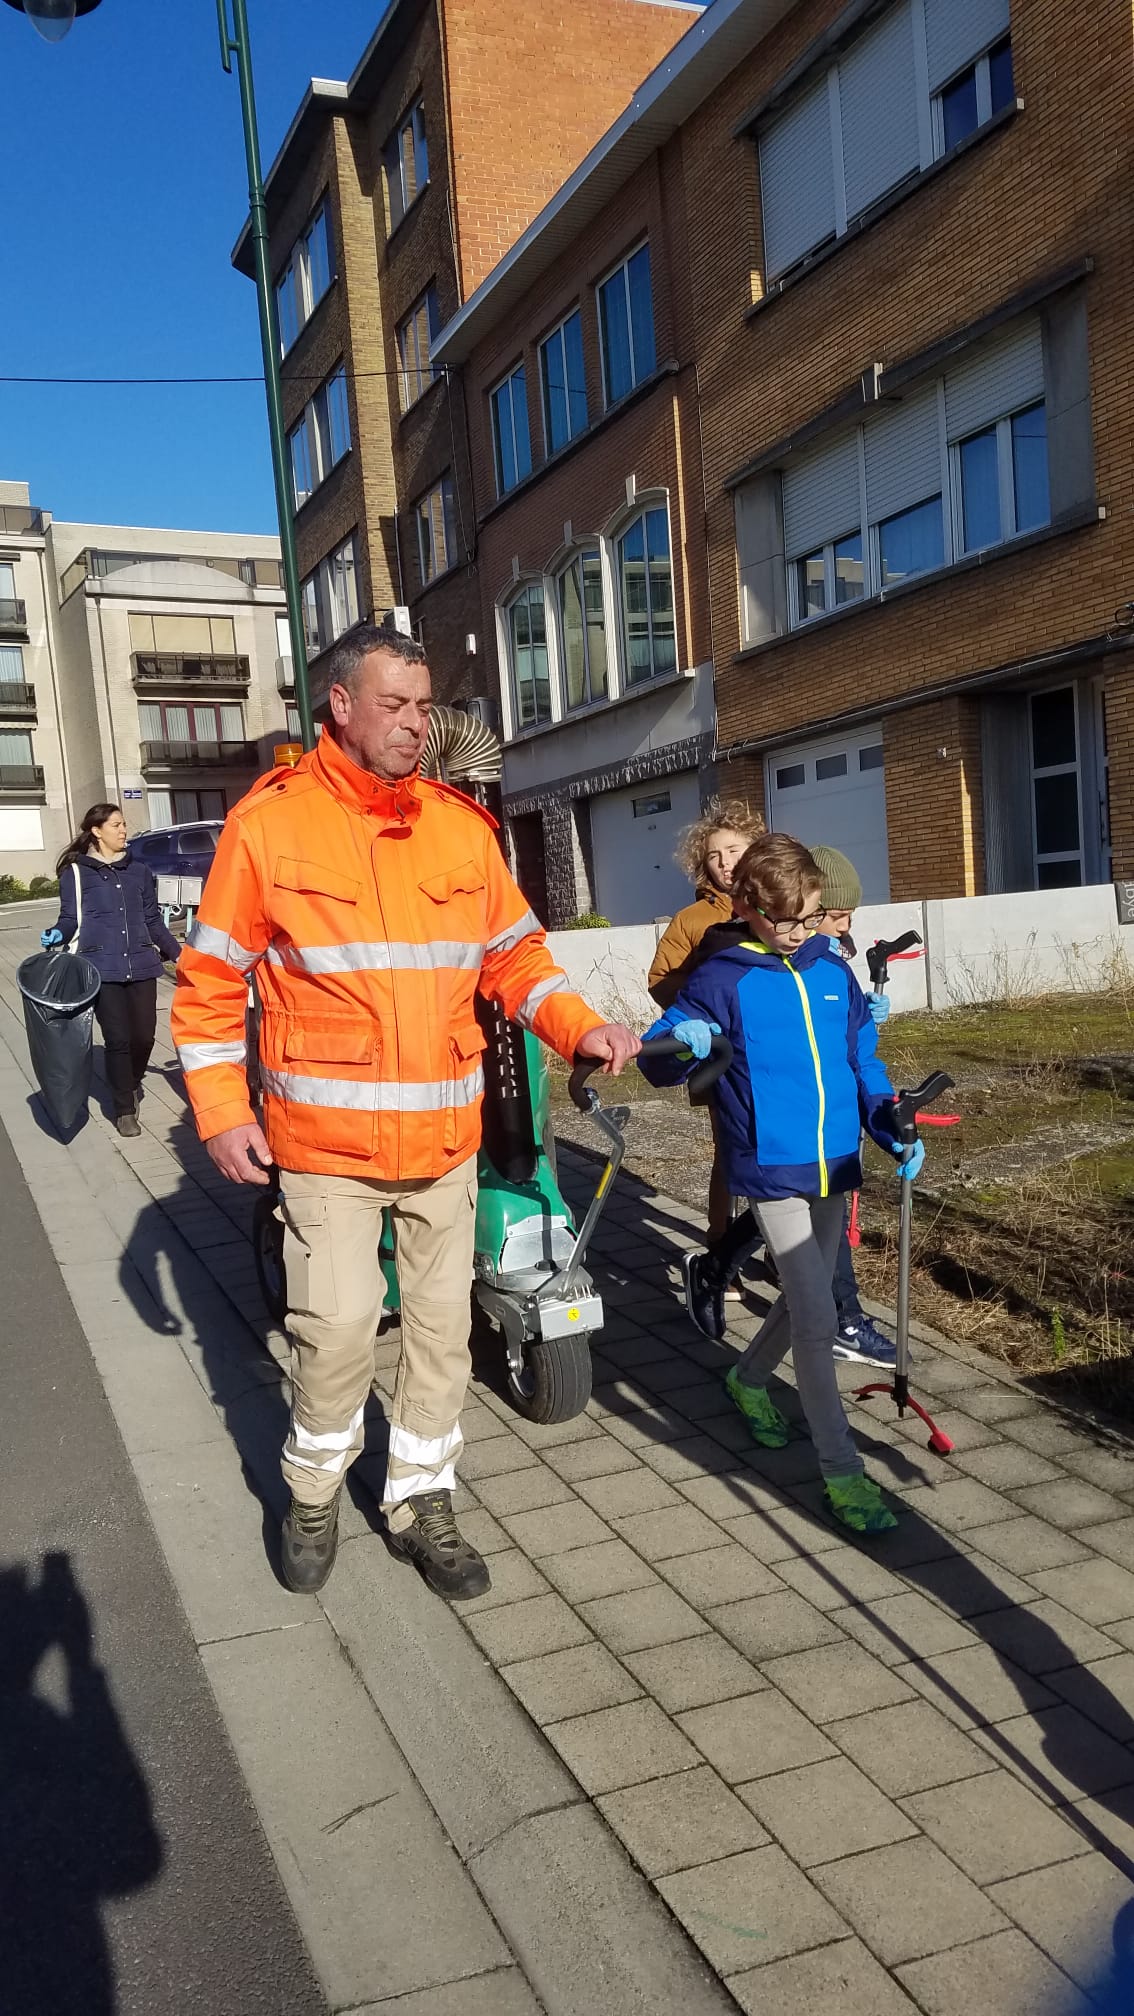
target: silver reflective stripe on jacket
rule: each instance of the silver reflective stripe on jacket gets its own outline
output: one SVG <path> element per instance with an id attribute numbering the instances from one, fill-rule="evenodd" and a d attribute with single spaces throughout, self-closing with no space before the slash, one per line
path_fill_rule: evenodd
<path id="1" fill-rule="evenodd" d="M 484 1091 L 484 1071 L 479 1065 L 474 1071 L 456 1080 L 402 1083 L 314 1077 L 265 1069 L 261 1074 L 264 1091 L 291 1103 L 313 1107 L 390 1114 L 441 1111 L 473 1105 Z"/>
<path id="2" fill-rule="evenodd" d="M 525 938 L 542 933 L 543 927 L 530 907 L 516 922 L 489 940 L 486 950 L 490 953 L 514 950 Z"/>
<path id="3" fill-rule="evenodd" d="M 306 947 L 287 944 L 269 946 L 267 960 L 273 965 L 315 976 L 354 972 L 467 970 L 480 971 L 485 949 L 483 944 L 460 941 L 439 941 L 420 943 L 377 941 Z"/>
<path id="4" fill-rule="evenodd" d="M 566 975 L 558 972 L 536 984 L 517 1008 L 514 1019 L 524 1028 L 529 1030 L 533 1028 L 533 1017 L 543 1003 L 554 994 L 574 992 Z"/>
<path id="5" fill-rule="evenodd" d="M 243 947 L 226 932 L 216 927 L 201 922 L 199 918 L 193 925 L 186 942 L 193 949 L 233 968 L 240 973 L 246 973 L 257 964 L 261 954 Z"/>
<path id="6" fill-rule="evenodd" d="M 243 1040 L 227 1041 L 201 1042 L 178 1046 L 177 1053 L 182 1072 L 187 1072 L 224 1064 L 245 1065 L 248 1048 Z"/>

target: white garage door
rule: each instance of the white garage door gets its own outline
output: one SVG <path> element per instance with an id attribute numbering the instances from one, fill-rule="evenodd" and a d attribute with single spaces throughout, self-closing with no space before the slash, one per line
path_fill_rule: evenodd
<path id="1" fill-rule="evenodd" d="M 615 925 L 643 924 L 670 914 L 694 899 L 690 886 L 672 858 L 682 829 L 697 819 L 700 812 L 699 775 L 691 772 L 597 796 L 590 800 L 591 829 L 598 910 Z"/>
<path id="2" fill-rule="evenodd" d="M 890 895 L 882 732 L 880 726 L 846 736 L 803 744 L 773 753 L 766 759 L 768 820 L 774 830 L 789 832 L 807 845 L 824 844 L 840 850 L 853 862 L 860 876 L 865 902 L 887 902 Z"/>

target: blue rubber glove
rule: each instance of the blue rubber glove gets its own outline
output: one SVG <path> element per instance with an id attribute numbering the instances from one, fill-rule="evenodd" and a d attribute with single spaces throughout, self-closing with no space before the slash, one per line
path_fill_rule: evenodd
<path id="1" fill-rule="evenodd" d="M 888 996 L 870 993 L 867 998 L 869 1011 L 875 1025 L 879 1026 L 885 1023 L 889 1018 L 891 1010 L 891 1004 Z"/>
<path id="2" fill-rule="evenodd" d="M 912 1181 L 917 1177 L 923 1165 L 925 1157 L 924 1143 L 919 1140 L 910 1146 L 899 1142 L 890 1144 L 892 1153 L 899 1159 L 899 1175 L 903 1180 Z"/>
<path id="3" fill-rule="evenodd" d="M 721 1033 L 719 1025 L 700 1020 L 688 1019 L 674 1025 L 671 1030 L 671 1035 L 690 1051 L 699 1062 L 709 1057 L 712 1037 Z"/>
<path id="4" fill-rule="evenodd" d="M 62 935 L 58 929 L 52 928 L 41 933 L 41 946 L 46 950 L 61 946 L 63 942 Z"/>

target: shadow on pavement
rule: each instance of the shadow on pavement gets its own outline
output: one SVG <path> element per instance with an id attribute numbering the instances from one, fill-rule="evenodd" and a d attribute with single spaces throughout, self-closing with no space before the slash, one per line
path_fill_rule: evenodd
<path id="1" fill-rule="evenodd" d="M 124 1896 L 152 1884 L 163 1866 L 163 1844 L 155 1826 L 147 1784 L 123 1732 L 103 1671 L 93 1662 L 90 1614 L 66 1553 L 48 1553 L 36 1582 L 25 1565 L 0 1570 L 0 2006 L 12 2016 L 112 2016 L 118 2005 L 109 1949 L 99 1914 L 102 1900 Z"/>

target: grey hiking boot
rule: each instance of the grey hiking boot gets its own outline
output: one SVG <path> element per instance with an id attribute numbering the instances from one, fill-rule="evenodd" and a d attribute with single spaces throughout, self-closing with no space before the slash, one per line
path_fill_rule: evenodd
<path id="1" fill-rule="evenodd" d="M 142 1131 L 135 1113 L 131 1112 L 118 1115 L 115 1123 L 117 1131 L 122 1138 L 135 1138 L 140 1136 Z"/>
<path id="2" fill-rule="evenodd" d="M 296 1593 L 315 1593 L 326 1584 L 336 1560 L 338 1541 L 339 1493 L 327 1505 L 305 1506 L 293 1497 L 282 1528 L 282 1566 L 284 1578 L 289 1588 Z"/>
<path id="3" fill-rule="evenodd" d="M 451 1494 L 445 1489 L 410 1497 L 406 1502 L 413 1515 L 413 1524 L 397 1532 L 387 1531 L 387 1544 L 393 1554 L 418 1566 L 429 1588 L 450 1600 L 469 1599 L 486 1593 L 491 1585 L 488 1567 L 479 1553 L 459 1533 L 452 1510 Z"/>

